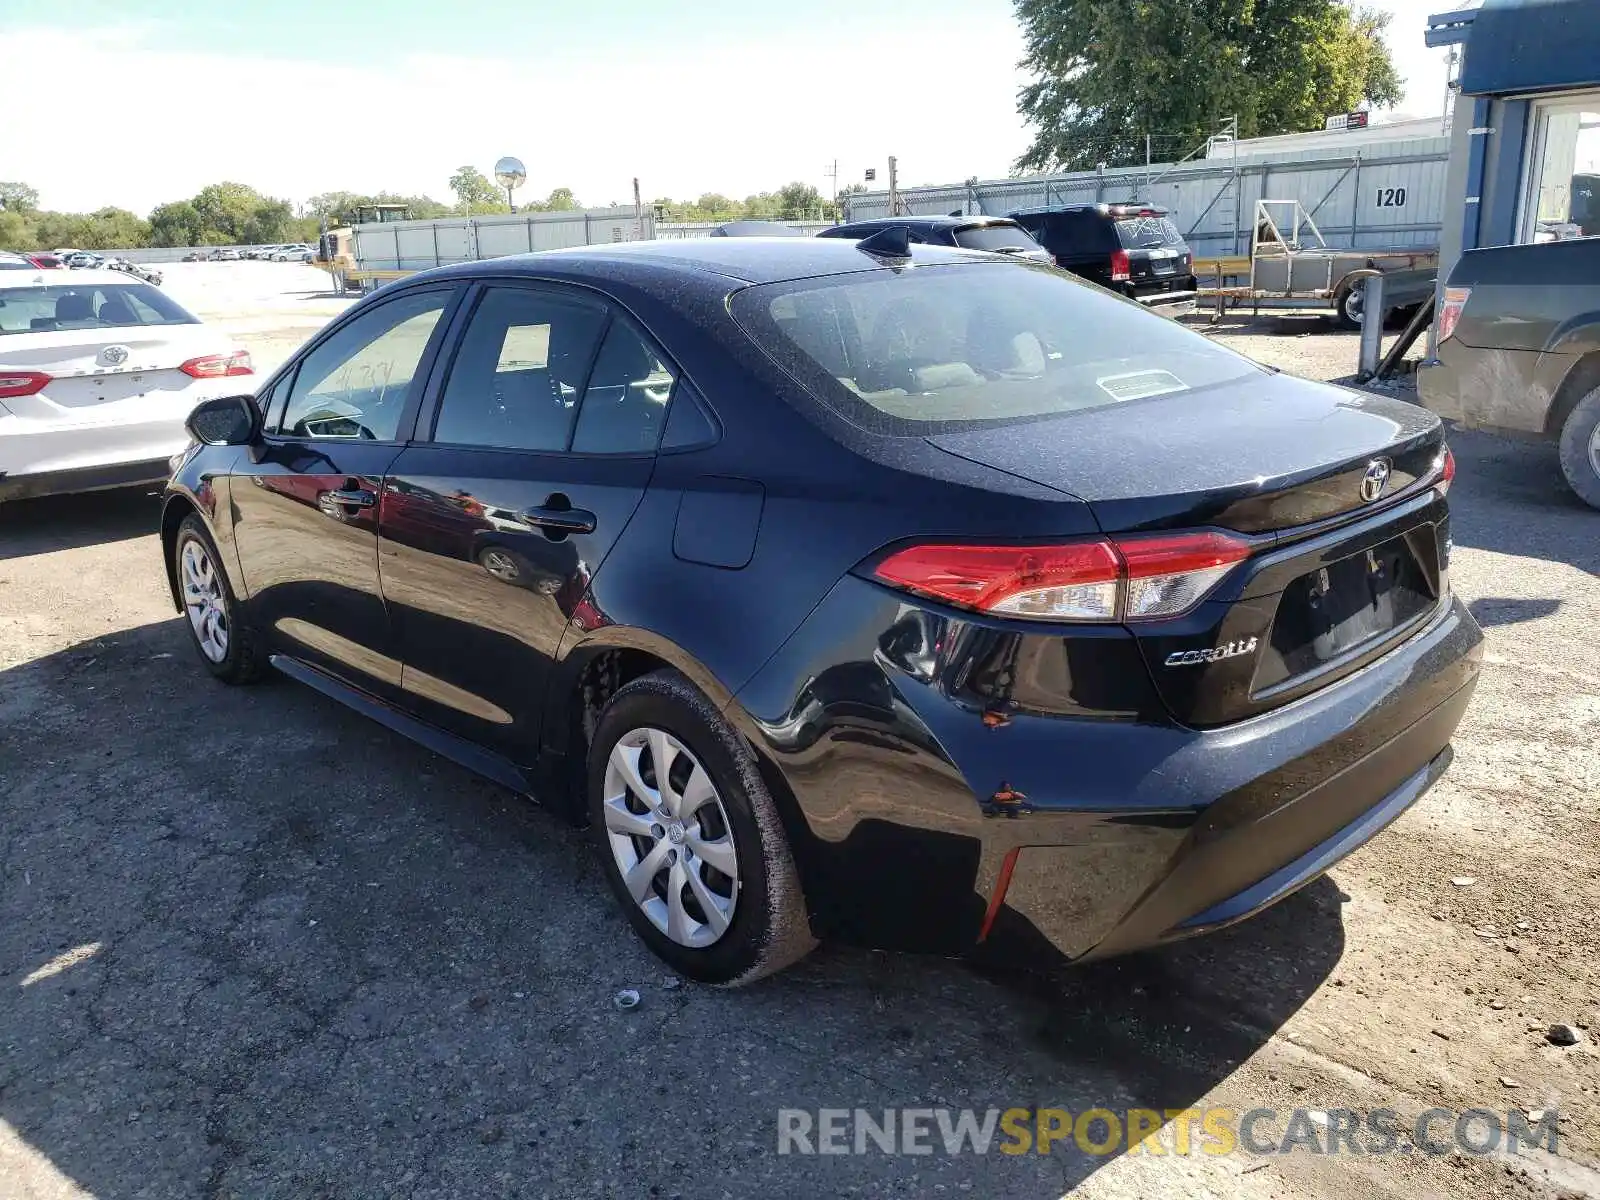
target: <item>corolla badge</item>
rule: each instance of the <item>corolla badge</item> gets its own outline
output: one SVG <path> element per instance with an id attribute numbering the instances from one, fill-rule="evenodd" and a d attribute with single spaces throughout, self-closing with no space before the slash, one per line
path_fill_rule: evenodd
<path id="1" fill-rule="evenodd" d="M 1365 502 L 1373 502 L 1380 498 L 1386 488 L 1392 472 L 1392 465 L 1389 459 L 1380 457 L 1371 461 L 1367 467 L 1360 485 L 1360 495 Z"/>
<path id="2" fill-rule="evenodd" d="M 1235 640 L 1218 647 L 1174 652 L 1165 657 L 1164 665 L 1170 667 L 1208 664 L 1229 658 L 1253 653 L 1258 648 L 1259 638 L 1252 636 L 1247 639 Z"/>
<path id="3" fill-rule="evenodd" d="M 101 350 L 100 355 L 101 360 L 107 365 L 116 366 L 123 364 L 129 358 L 130 352 L 128 347 L 121 345 L 108 345 Z"/>

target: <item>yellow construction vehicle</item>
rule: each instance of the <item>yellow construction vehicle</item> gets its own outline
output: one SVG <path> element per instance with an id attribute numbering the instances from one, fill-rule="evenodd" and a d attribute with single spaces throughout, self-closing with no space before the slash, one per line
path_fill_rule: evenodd
<path id="1" fill-rule="evenodd" d="M 355 254 L 354 225 L 385 223 L 410 219 L 408 205 L 395 203 L 372 203 L 358 206 L 345 215 L 344 224 L 321 233 L 314 265 L 330 273 L 335 293 L 342 295 L 353 292 L 362 294 L 412 273 L 394 269 L 385 270 L 363 267 Z"/>

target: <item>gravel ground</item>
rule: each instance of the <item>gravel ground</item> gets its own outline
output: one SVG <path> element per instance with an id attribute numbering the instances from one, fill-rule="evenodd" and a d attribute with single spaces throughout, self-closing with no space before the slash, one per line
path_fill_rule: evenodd
<path id="1" fill-rule="evenodd" d="M 1391 829 L 1313 886 L 1238 929 L 1156 953 L 1043 979 L 979 973 L 955 963 L 826 947 L 793 971 L 739 993 L 675 985 L 617 914 L 583 838 L 542 811 L 287 681 L 229 690 L 205 678 L 165 595 L 150 498 L 125 492 L 7 506 L 0 518 L 0 1197 L 924 1196 L 1247 1197 L 1600 1196 L 1600 934 L 1592 917 L 1600 901 L 1600 517 L 1569 497 L 1550 449 L 1458 433 L 1454 583 L 1485 627 L 1489 657 L 1449 775 Z M 1560 1109 L 1560 1155 L 1086 1154 L 1064 1142 L 1049 1155 L 779 1156 L 777 1109 L 825 1107 L 1371 1108 Z M 234 330 L 267 367 L 340 307 L 301 266 L 245 263 L 174 267 L 170 289 Z M 1286 337 L 1239 325 L 1214 335 L 1265 361 L 1322 379 L 1354 370 L 1353 336 Z M 1578 1046 L 1549 1045 L 1550 1022 L 1579 1025 Z M 641 990 L 640 1007 L 621 1013 L 610 999 L 624 985 Z"/>

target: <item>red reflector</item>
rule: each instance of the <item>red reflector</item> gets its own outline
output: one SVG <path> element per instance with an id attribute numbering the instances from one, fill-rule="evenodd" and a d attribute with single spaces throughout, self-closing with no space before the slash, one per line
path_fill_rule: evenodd
<path id="1" fill-rule="evenodd" d="M 42 372 L 10 370 L 0 367 L 0 399 L 25 397 L 39 392 L 52 381 L 52 377 Z"/>
<path id="2" fill-rule="evenodd" d="M 1440 478 L 1436 485 L 1442 494 L 1448 491 L 1456 475 L 1456 463 L 1452 451 L 1446 446 L 1443 452 L 1443 459 L 1440 470 Z"/>
<path id="3" fill-rule="evenodd" d="M 1444 301 L 1439 313 L 1437 336 L 1437 341 L 1442 342 L 1452 336 L 1471 293 L 1471 289 L 1462 287 L 1446 287 L 1444 295 Z"/>
<path id="4" fill-rule="evenodd" d="M 978 935 L 978 942 L 986 940 L 998 915 L 1011 881 L 1020 851 L 1020 847 L 1014 847 L 1007 852 L 1003 860 L 995 890 L 992 895 Z"/>
<path id="5" fill-rule="evenodd" d="M 963 606 L 987 609 L 1015 594 L 1044 588 L 1116 582 L 1121 572 L 1116 552 L 1106 541 L 1047 546 L 917 545 L 893 554 L 876 567 L 876 575 L 885 582 Z"/>
<path id="6" fill-rule="evenodd" d="M 1119 249 L 1112 252 L 1111 259 L 1111 276 L 1114 281 L 1126 281 L 1130 279 L 1131 271 L 1130 257 L 1126 250 Z"/>
<path id="7" fill-rule="evenodd" d="M 1139 578 L 1196 572 L 1240 562 L 1250 555 L 1250 544 L 1219 532 L 1203 531 L 1183 534 L 1120 539 L 1116 543 L 1126 563 L 1129 578 Z"/>

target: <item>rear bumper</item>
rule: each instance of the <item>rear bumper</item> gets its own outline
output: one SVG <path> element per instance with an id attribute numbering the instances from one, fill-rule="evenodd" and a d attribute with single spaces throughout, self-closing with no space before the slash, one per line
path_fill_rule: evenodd
<path id="1" fill-rule="evenodd" d="M 784 812 L 818 934 L 864 944 L 938 952 L 1077 959 L 1125 953 L 1240 921 L 1310 882 L 1415 802 L 1449 763 L 1449 740 L 1476 686 L 1482 634 L 1459 600 L 1448 603 L 1414 636 L 1357 672 L 1299 700 L 1233 725 L 1203 731 L 1175 725 L 1137 695 L 1149 678 L 1141 663 L 1132 685 L 1115 632 L 1094 639 L 1002 634 L 996 626 L 916 609 L 861 580 L 842 582 L 729 709 L 758 749 L 766 777 Z M 911 614 L 923 630 L 920 649 L 897 636 Z M 879 647 L 870 661 L 843 661 L 862 644 Z"/>
<path id="2" fill-rule="evenodd" d="M 11 475 L 0 473 L 0 502 L 45 496 L 87 492 L 140 485 L 154 485 L 166 481 L 170 470 L 170 456 L 124 463 Z"/>

